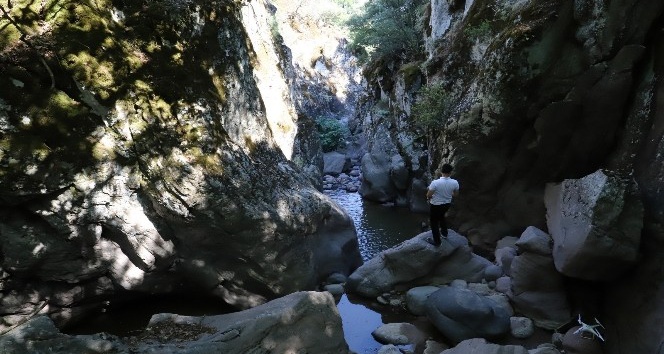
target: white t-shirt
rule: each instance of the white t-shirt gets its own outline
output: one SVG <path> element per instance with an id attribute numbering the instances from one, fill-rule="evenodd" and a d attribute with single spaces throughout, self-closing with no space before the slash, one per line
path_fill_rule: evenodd
<path id="1" fill-rule="evenodd" d="M 433 181 L 432 181 L 428 188 L 429 190 L 433 192 L 430 203 L 434 205 L 438 205 L 451 203 L 454 191 L 459 191 L 459 185 L 458 181 L 449 177 L 441 177 Z"/>

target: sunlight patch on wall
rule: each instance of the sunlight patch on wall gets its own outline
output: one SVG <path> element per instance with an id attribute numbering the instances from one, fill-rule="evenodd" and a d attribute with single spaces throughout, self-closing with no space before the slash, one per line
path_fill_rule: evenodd
<path id="1" fill-rule="evenodd" d="M 32 253 L 33 256 L 37 256 L 44 251 L 45 251 L 46 247 L 47 246 L 40 242 L 33 250 Z"/>
<path id="2" fill-rule="evenodd" d="M 297 118 L 289 87 L 283 74 L 277 54 L 279 50 L 274 44 L 271 32 L 264 29 L 269 28 L 270 18 L 263 3 L 251 2 L 246 6 L 242 6 L 242 21 L 251 42 L 257 58 L 254 69 L 254 76 L 264 104 L 268 123 L 275 141 L 287 159 L 291 160 L 293 153 L 293 147 L 297 130 L 296 122 Z"/>

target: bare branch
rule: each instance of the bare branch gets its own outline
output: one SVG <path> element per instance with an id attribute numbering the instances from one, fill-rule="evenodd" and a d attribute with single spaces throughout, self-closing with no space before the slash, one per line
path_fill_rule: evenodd
<path id="1" fill-rule="evenodd" d="M 44 56 L 41 53 L 32 43 L 28 41 L 29 35 L 11 15 L 9 11 L 4 6 L 0 5 L 0 10 L 2 13 L 2 17 L 9 21 L 17 30 L 21 35 L 18 39 L 25 44 L 39 55 L 40 61 L 47 71 L 50 77 L 51 81 L 51 89 L 55 88 L 55 78 L 53 73 L 46 61 Z M 11 11 L 12 6 L 11 2 L 12 1 L 8 0 L 8 7 Z"/>

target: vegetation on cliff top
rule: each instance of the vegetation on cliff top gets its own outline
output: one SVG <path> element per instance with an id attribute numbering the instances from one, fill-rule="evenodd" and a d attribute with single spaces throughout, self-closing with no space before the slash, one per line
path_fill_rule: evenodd
<path id="1" fill-rule="evenodd" d="M 376 0 L 367 3 L 362 13 L 352 16 L 348 23 L 350 27 L 352 41 L 362 60 L 372 60 L 384 58 L 399 58 L 403 59 L 412 58 L 422 53 L 422 26 L 421 21 L 427 1 L 421 0 Z"/>

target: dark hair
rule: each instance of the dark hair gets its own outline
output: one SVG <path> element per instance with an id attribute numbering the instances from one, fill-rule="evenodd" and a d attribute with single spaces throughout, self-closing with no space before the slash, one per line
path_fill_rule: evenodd
<path id="1" fill-rule="evenodd" d="M 445 174 L 450 174 L 452 172 L 453 168 L 453 166 L 449 164 L 444 164 L 441 169 L 441 172 Z"/>

